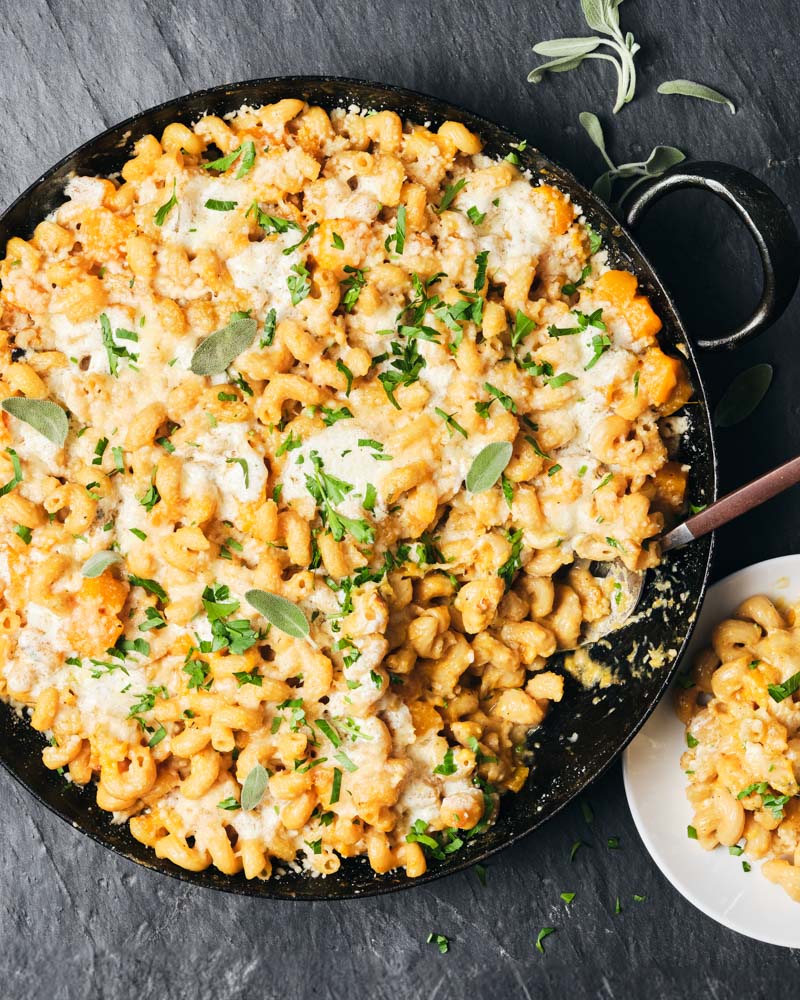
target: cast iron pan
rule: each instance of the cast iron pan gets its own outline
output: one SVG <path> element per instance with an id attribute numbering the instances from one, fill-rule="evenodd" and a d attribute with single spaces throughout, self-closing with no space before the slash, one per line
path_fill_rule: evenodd
<path id="1" fill-rule="evenodd" d="M 61 817 L 111 850 L 148 868 L 196 885 L 267 898 L 339 899 L 378 894 L 425 882 L 473 865 L 517 840 L 551 818 L 612 762 L 644 722 L 664 690 L 691 633 L 707 583 L 713 542 L 708 537 L 668 555 L 647 581 L 643 599 L 646 611 L 607 641 L 601 641 L 590 649 L 594 659 L 612 667 L 622 682 L 603 689 L 585 689 L 567 674 L 565 696 L 531 737 L 535 765 L 522 792 L 504 797 L 496 825 L 443 862 L 433 862 L 423 878 L 409 881 L 402 872 L 375 875 L 363 859 L 344 861 L 338 873 L 319 879 L 293 873 L 265 882 L 225 876 L 213 869 L 193 874 L 160 859 L 96 807 L 93 786 L 81 789 L 43 767 L 40 756 L 43 739 L 5 705 L 0 705 L 0 761 L 30 792 Z M 255 106 L 295 96 L 327 109 L 354 104 L 363 108 L 390 109 L 417 123 L 457 119 L 482 136 L 487 154 L 504 156 L 521 137 L 463 110 L 411 91 L 345 79 L 290 77 L 252 81 L 193 93 L 138 114 L 87 143 L 45 173 L 0 217 L 0 245 L 13 235 L 28 236 L 39 221 L 63 200 L 63 188 L 70 174 L 107 175 L 117 172 L 141 135 L 160 132 L 171 121 L 192 122 L 205 113 L 224 115 L 247 103 Z M 731 346 L 762 330 L 783 311 L 797 284 L 800 255 L 798 236 L 782 204 L 762 182 L 740 169 L 715 163 L 683 164 L 633 198 L 626 219 L 632 225 L 660 195 L 682 186 L 701 186 L 730 202 L 756 239 L 764 267 L 764 296 L 752 319 L 716 342 L 698 341 L 703 348 Z M 685 410 L 687 426 L 680 457 L 691 466 L 689 495 L 693 503 L 707 503 L 716 498 L 716 461 L 705 392 L 692 347 L 669 295 L 632 238 L 609 211 L 566 171 L 530 147 L 519 154 L 523 167 L 569 194 L 603 238 L 613 263 L 634 272 L 664 324 L 662 345 L 685 354 L 696 394 Z M 552 661 L 559 670 L 563 656 Z"/>

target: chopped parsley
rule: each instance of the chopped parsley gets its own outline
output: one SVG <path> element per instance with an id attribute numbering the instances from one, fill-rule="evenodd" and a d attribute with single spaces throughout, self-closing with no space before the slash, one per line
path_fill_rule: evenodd
<path id="1" fill-rule="evenodd" d="M 27 545 L 30 544 L 32 537 L 32 532 L 30 528 L 20 524 L 16 524 L 13 528 L 14 533 Z"/>
<path id="2" fill-rule="evenodd" d="M 588 264 L 583 267 L 580 277 L 575 282 L 568 282 L 563 285 L 561 289 L 562 293 L 569 296 L 574 295 L 579 287 L 582 286 L 586 279 L 591 273 L 592 269 L 591 264 Z"/>
<path id="3" fill-rule="evenodd" d="M 300 240 L 295 244 L 282 250 L 282 254 L 287 256 L 304 245 L 319 227 L 319 223 L 314 222 L 310 225 Z"/>
<path id="4" fill-rule="evenodd" d="M 440 214 L 447 210 L 458 193 L 465 187 L 467 182 L 465 178 L 462 178 L 454 184 L 446 186 L 444 194 L 440 202 L 439 206 L 433 210 L 438 214 Z"/>
<path id="5" fill-rule="evenodd" d="M 555 932 L 555 928 L 551 927 L 545 927 L 540 930 L 536 940 L 535 947 L 540 953 L 544 954 L 544 949 L 543 942 L 545 938 Z"/>
<path id="6" fill-rule="evenodd" d="M 776 702 L 780 702 L 794 694 L 800 687 L 800 671 L 789 677 L 787 680 L 779 684 L 774 684 L 768 685 L 768 691 L 772 699 Z"/>
<path id="7" fill-rule="evenodd" d="M 353 267 L 349 265 L 345 265 L 344 270 L 348 277 L 340 281 L 340 285 L 344 292 L 342 303 L 345 312 L 350 313 L 357 302 L 362 290 L 366 284 L 366 272 L 368 269 L 361 269 Z"/>
<path id="8" fill-rule="evenodd" d="M 301 231 L 301 226 L 297 223 L 291 220 L 269 215 L 261 210 L 255 200 L 250 206 L 246 214 L 246 218 L 255 213 L 257 223 L 264 231 L 266 236 L 272 233 L 285 234 L 289 229 Z"/>
<path id="9" fill-rule="evenodd" d="M 396 391 L 403 386 L 408 386 L 418 381 L 421 370 L 426 366 L 425 358 L 420 354 L 416 339 L 411 338 L 404 345 L 392 340 L 391 347 L 391 355 L 393 359 L 389 370 L 380 373 L 378 377 L 389 400 L 396 409 L 401 409 L 400 405 L 395 398 Z M 374 360 L 387 360 L 389 355 L 382 355 Z"/>
<path id="10" fill-rule="evenodd" d="M 310 279 L 310 273 L 304 265 L 297 263 L 291 269 L 292 273 L 287 278 L 287 286 L 291 294 L 291 298 L 292 304 L 296 306 L 308 296 L 311 290 Z"/>
<path id="11" fill-rule="evenodd" d="M 452 746 L 445 753 L 442 763 L 433 768 L 433 773 L 445 776 L 455 774 L 458 768 L 454 761 L 454 752 Z"/>
<path id="12" fill-rule="evenodd" d="M 501 405 L 505 409 L 513 414 L 517 414 L 517 409 L 516 404 L 510 396 L 491 384 L 487 382 L 483 384 L 483 388 L 493 398 L 486 402 L 479 402 L 475 404 L 475 409 L 478 414 L 485 419 L 488 418 L 489 412 L 492 402 L 496 399 Z"/>
<path id="13" fill-rule="evenodd" d="M 473 285 L 475 292 L 480 292 L 486 280 L 487 265 L 489 252 L 490 251 L 486 250 L 479 253 L 475 258 L 476 270 L 476 274 Z"/>
<path id="14" fill-rule="evenodd" d="M 204 206 L 208 210 L 223 212 L 233 211 L 237 207 L 238 202 L 234 200 L 207 199 Z"/>
<path id="15" fill-rule="evenodd" d="M 346 387 L 345 394 L 348 398 L 352 389 L 354 375 L 352 372 L 344 362 L 340 358 L 336 363 L 336 369 L 345 376 L 346 382 Z"/>
<path id="16" fill-rule="evenodd" d="M 441 954 L 446 954 L 449 949 L 449 939 L 445 936 L 437 933 L 431 932 L 426 939 L 426 943 L 435 943 Z"/>
<path id="17" fill-rule="evenodd" d="M 386 237 L 385 244 L 386 253 L 390 253 L 393 246 L 395 253 L 399 255 L 403 254 L 406 236 L 406 221 L 407 211 L 405 205 L 398 206 L 395 232 Z"/>
<path id="18" fill-rule="evenodd" d="M 154 216 L 154 221 L 157 226 L 162 227 L 169 213 L 178 203 L 176 195 L 176 180 L 174 177 L 171 197 L 157 210 Z"/>
<path id="19" fill-rule="evenodd" d="M 336 508 L 355 487 L 324 471 L 322 461 L 317 452 L 312 451 L 309 457 L 314 468 L 314 473 L 305 477 L 307 489 L 314 499 L 319 509 L 322 520 L 336 541 L 341 541 L 347 531 L 361 544 L 371 545 L 374 540 L 374 529 L 364 520 L 347 517 L 339 512 Z"/>
<path id="20" fill-rule="evenodd" d="M 115 343 L 114 335 L 119 339 L 138 340 L 138 335 L 122 329 L 117 329 L 113 335 L 110 322 L 106 313 L 101 313 L 100 318 L 102 343 L 107 353 L 110 373 L 113 377 L 118 377 L 119 371 L 119 359 L 126 359 L 131 363 L 138 361 L 138 355 L 131 352 L 125 347 Z"/>
<path id="21" fill-rule="evenodd" d="M 226 464 L 237 464 L 241 467 L 243 474 L 245 488 L 249 489 L 250 482 L 248 461 L 243 458 L 239 457 L 226 458 Z"/>
<path id="22" fill-rule="evenodd" d="M 233 811 L 241 809 L 241 806 L 238 800 L 234 796 L 229 796 L 218 803 L 216 808 L 229 811 Z"/>
<path id="23" fill-rule="evenodd" d="M 521 567 L 521 555 L 523 544 L 523 531 L 520 529 L 516 531 L 509 531 L 506 536 L 511 546 L 511 551 L 509 557 L 498 569 L 497 574 L 505 583 L 506 590 L 509 590 L 517 573 Z"/>
<path id="24" fill-rule="evenodd" d="M 13 473 L 12 478 L 0 488 L 0 497 L 4 496 L 11 492 L 23 479 L 21 464 L 17 452 L 8 446 L 5 451 L 9 456 L 11 460 Z"/>
<path id="25" fill-rule="evenodd" d="M 264 323 L 264 328 L 259 343 L 260 348 L 271 346 L 274 340 L 276 328 L 277 316 L 275 308 L 271 308 L 266 315 Z"/>
<path id="26" fill-rule="evenodd" d="M 448 428 L 451 438 L 454 432 L 461 434 L 465 439 L 469 436 L 467 432 L 454 418 L 454 414 L 448 414 L 440 408 L 436 407 L 434 409 L 436 414 L 444 420 Z"/>

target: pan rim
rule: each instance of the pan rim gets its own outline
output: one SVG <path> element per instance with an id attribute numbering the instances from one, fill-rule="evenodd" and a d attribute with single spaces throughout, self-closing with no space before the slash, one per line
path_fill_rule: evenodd
<path id="1" fill-rule="evenodd" d="M 434 867 L 418 878 L 389 883 L 377 881 L 362 888 L 338 887 L 336 895 L 305 896 L 280 889 L 280 879 L 263 882 L 227 877 L 230 881 L 213 884 L 203 878 L 204 874 L 186 871 L 152 856 L 152 863 L 110 842 L 98 831 L 87 829 L 26 782 L 25 777 L 0 753 L 0 765 L 32 796 L 69 825 L 113 853 L 149 871 L 174 878 L 191 886 L 255 898 L 305 902 L 328 902 L 382 895 L 418 886 L 470 868 L 518 842 L 559 813 L 615 763 L 649 717 L 664 694 L 692 636 L 709 583 L 714 547 L 714 536 L 695 544 L 706 548 L 702 578 L 699 582 L 694 613 L 671 667 L 665 671 L 652 698 L 631 729 L 601 766 L 582 778 L 577 787 L 543 817 L 535 817 L 498 844 L 483 848 L 477 856 L 460 858 L 452 854 L 446 865 Z M 451 112 L 481 128 L 500 134 L 511 143 L 527 141 L 516 131 L 450 101 L 405 87 L 351 77 L 322 74 L 301 74 L 254 78 L 191 91 L 142 110 L 90 137 L 47 169 L 22 191 L 0 215 L 0 229 L 13 213 L 33 199 L 40 187 L 71 162 L 84 159 L 110 137 L 117 136 L 122 150 L 131 128 L 172 108 L 179 116 L 184 105 L 206 100 L 208 108 L 238 93 L 259 88 L 328 85 L 340 89 L 343 99 L 349 90 L 369 89 L 416 106 L 426 103 L 443 115 Z M 697 398 L 703 408 L 709 468 L 706 488 L 710 501 L 717 498 L 718 466 L 713 429 L 710 422 L 706 388 L 693 347 L 671 295 L 664 286 L 660 276 L 623 222 L 568 170 L 535 147 L 529 146 L 557 179 L 569 184 L 580 194 L 582 213 L 609 219 L 614 223 L 614 239 L 637 257 L 648 281 L 658 292 L 670 313 L 670 321 L 687 349 Z M 331 107 L 341 104 L 334 100 Z"/>

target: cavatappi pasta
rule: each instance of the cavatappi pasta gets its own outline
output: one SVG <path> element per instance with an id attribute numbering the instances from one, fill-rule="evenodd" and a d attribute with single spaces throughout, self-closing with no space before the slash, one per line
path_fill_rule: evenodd
<path id="1" fill-rule="evenodd" d="M 617 598 L 612 581 L 593 578 L 585 561 L 620 559 L 632 569 L 656 564 L 663 514 L 682 505 L 687 469 L 669 459 L 658 424 L 691 394 L 683 366 L 656 343 L 660 322 L 629 272 L 609 269 L 601 242 L 563 192 L 522 174 L 513 161 L 483 157 L 480 139 L 455 121 L 431 131 L 386 112 L 333 111 L 287 100 L 143 137 L 117 179 L 74 177 L 64 203 L 26 239 L 10 239 L 0 270 L 2 399 L 21 398 L 0 421 L 0 689 L 49 740 L 43 762 L 77 784 L 97 780 L 97 802 L 159 856 L 185 868 L 269 878 L 273 864 L 330 874 L 344 857 L 365 854 L 377 873 L 401 867 L 412 877 L 492 822 L 500 791 L 520 789 L 528 772 L 516 749 L 564 691 L 547 657 L 575 643 L 583 623 L 603 618 Z M 28 422 L 47 399 L 69 416 L 66 437 L 44 436 Z"/>
<path id="2" fill-rule="evenodd" d="M 680 762 L 689 779 L 687 797 L 696 811 L 689 832 L 706 851 L 721 844 L 753 861 L 767 859 L 760 870 L 771 881 L 781 886 L 793 900 L 800 902 L 800 706 L 793 696 L 800 687 L 800 632 L 793 609 L 782 614 L 766 596 L 760 595 L 744 600 L 731 617 L 719 623 L 713 631 L 711 645 L 697 656 L 692 672 L 678 689 L 676 711 L 686 726 L 687 749 Z"/>

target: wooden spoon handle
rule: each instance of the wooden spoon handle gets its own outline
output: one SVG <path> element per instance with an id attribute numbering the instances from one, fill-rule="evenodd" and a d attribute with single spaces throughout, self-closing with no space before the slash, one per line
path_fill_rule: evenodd
<path id="1" fill-rule="evenodd" d="M 800 481 L 800 457 L 796 457 L 771 471 L 755 479 L 712 504 L 663 536 L 662 541 L 662 551 L 666 551 L 683 545 L 714 530 L 767 501 Z"/>

